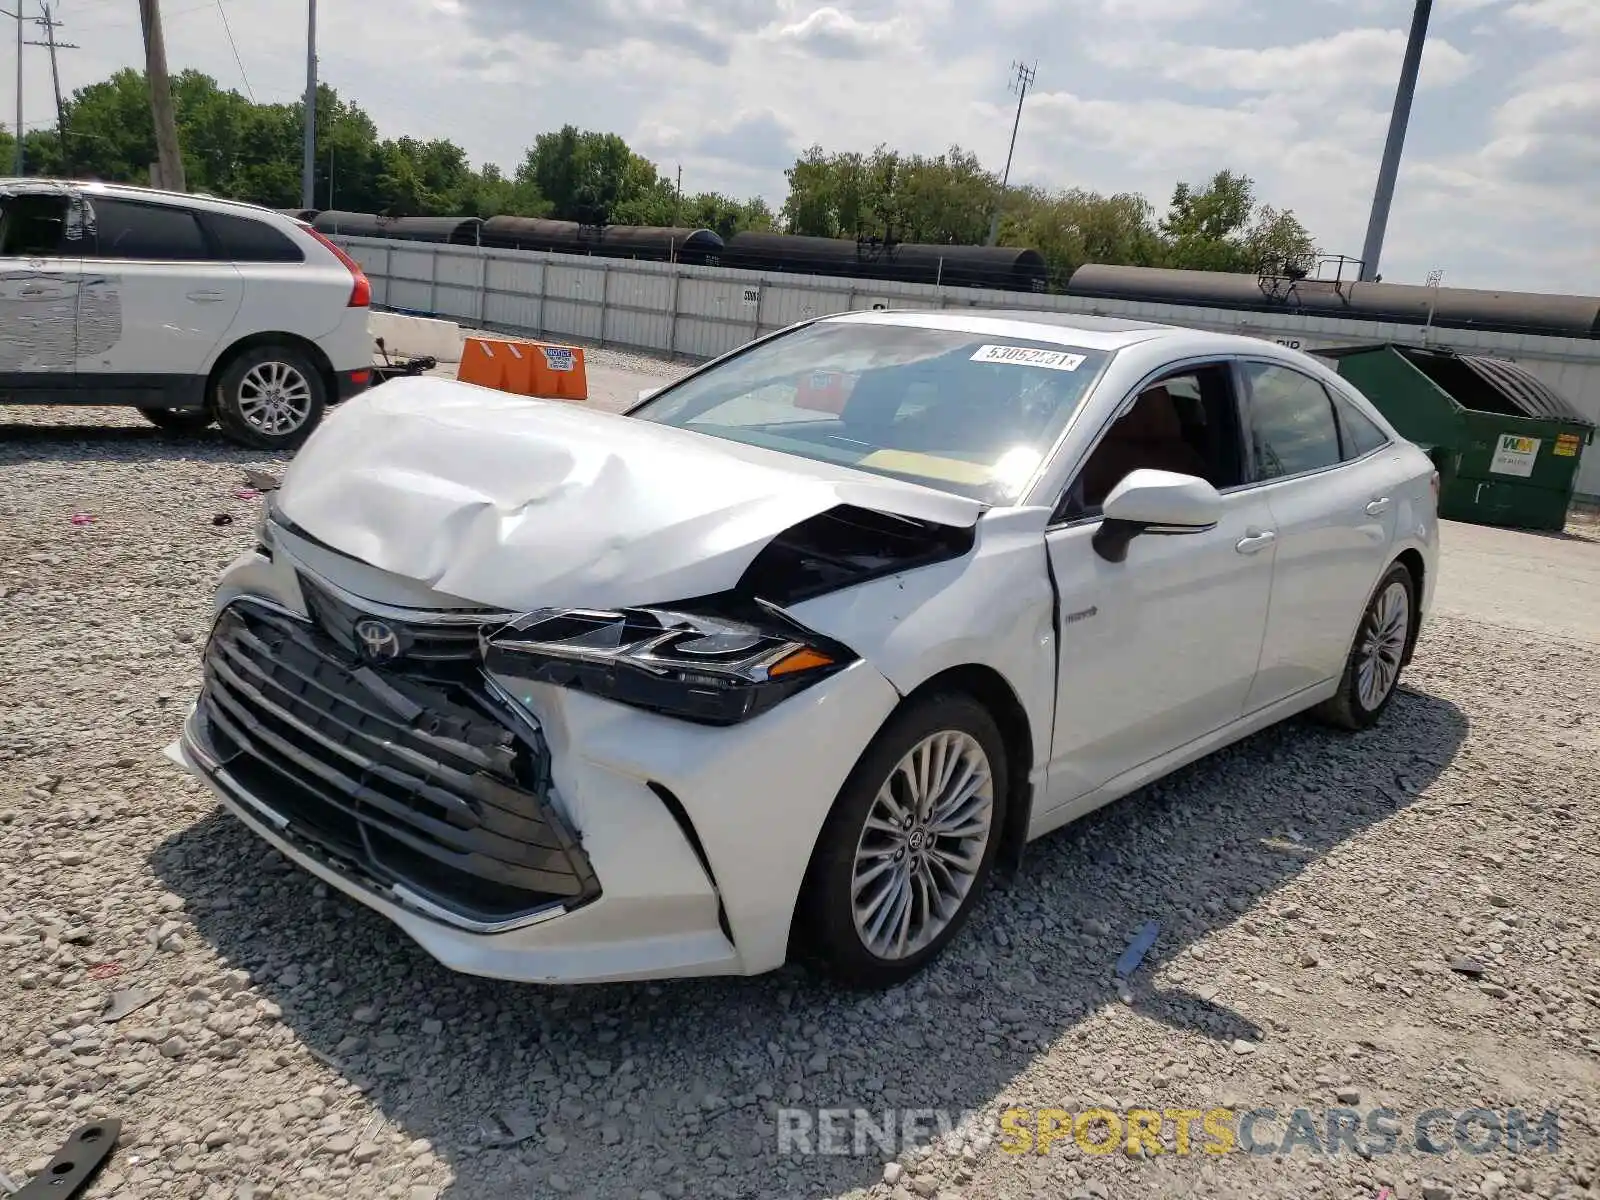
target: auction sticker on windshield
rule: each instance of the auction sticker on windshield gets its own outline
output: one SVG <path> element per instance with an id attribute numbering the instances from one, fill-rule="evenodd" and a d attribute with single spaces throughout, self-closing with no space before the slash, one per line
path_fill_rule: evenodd
<path id="1" fill-rule="evenodd" d="M 1083 364 L 1086 356 L 1060 351 L 1054 351 L 1025 347 L 997 345 L 983 345 L 973 355 L 971 361 L 1033 366 L 1056 370 L 1075 371 Z"/>

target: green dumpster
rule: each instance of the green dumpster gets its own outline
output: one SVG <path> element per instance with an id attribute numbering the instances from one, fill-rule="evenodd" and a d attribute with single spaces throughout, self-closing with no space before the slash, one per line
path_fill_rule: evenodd
<path id="1" fill-rule="evenodd" d="M 1376 405 L 1400 434 L 1429 451 L 1440 470 L 1440 515 L 1446 519 L 1530 529 L 1561 530 L 1565 525 L 1575 486 L 1582 449 L 1594 439 L 1595 423 L 1542 381 L 1510 360 L 1425 348 L 1385 344 L 1316 352 Z"/>

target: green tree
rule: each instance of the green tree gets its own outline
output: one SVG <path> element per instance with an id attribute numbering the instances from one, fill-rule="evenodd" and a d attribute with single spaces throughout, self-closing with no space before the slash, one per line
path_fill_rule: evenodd
<path id="1" fill-rule="evenodd" d="M 669 223 L 676 200 L 674 186 L 661 175 L 655 164 L 636 153 L 616 134 L 580 130 L 570 124 L 559 130 L 538 135 L 517 172 L 517 183 L 533 189 L 549 203 L 551 216 L 587 224 L 627 224 L 660 225 Z"/>
<path id="2" fill-rule="evenodd" d="M 869 156 L 851 152 L 828 154 L 819 145 L 807 149 L 786 173 L 790 192 L 781 217 L 789 232 L 814 236 L 957 243 L 982 241 L 999 190 L 997 178 L 982 168 L 976 156 L 955 147 L 937 157 L 907 156 L 880 144 Z"/>
<path id="3" fill-rule="evenodd" d="M 726 239 L 746 230 L 769 231 L 774 228 L 774 216 L 766 202 L 759 197 L 743 201 L 718 193 L 711 192 L 685 197 L 679 210 L 679 223 L 686 227 L 710 229 Z"/>
<path id="4" fill-rule="evenodd" d="M 896 214 L 900 222 L 901 240 L 932 243 L 981 244 L 987 236 L 991 214 L 1000 198 L 1000 183 L 993 173 L 984 169 L 976 155 L 953 145 L 947 152 L 931 159 L 916 155 L 903 161 L 897 180 Z"/>
<path id="5" fill-rule="evenodd" d="M 1257 204 L 1253 180 L 1224 169 L 1216 174 L 1202 190 L 1181 181 L 1174 190 L 1169 209 L 1159 228 L 1167 240 L 1167 265 L 1186 269 L 1253 273 L 1263 266 L 1265 258 L 1308 255 L 1314 251 L 1314 239 L 1292 213 Z"/>
<path id="6" fill-rule="evenodd" d="M 1086 263 L 1151 266 L 1164 262 L 1165 244 L 1157 228 L 1153 208 L 1145 197 L 1128 192 L 1107 196 L 1081 189 L 1052 193 L 1037 188 L 1019 189 L 1009 203 L 1007 219 L 1002 224 L 1002 244 L 1034 247 L 1047 259 L 1053 288 L 1063 289 L 1075 270 Z"/>

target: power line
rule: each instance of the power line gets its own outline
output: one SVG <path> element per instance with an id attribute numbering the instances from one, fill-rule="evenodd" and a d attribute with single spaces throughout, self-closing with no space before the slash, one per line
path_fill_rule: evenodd
<path id="1" fill-rule="evenodd" d="M 229 21 L 222 0 L 216 0 L 216 6 L 223 23 L 225 31 L 248 94 L 252 103 L 257 102 L 233 35 Z"/>
<path id="2" fill-rule="evenodd" d="M 204 11 L 212 10 L 215 0 L 202 0 L 201 3 L 162 13 L 163 26 L 170 25 L 178 18 Z M 97 19 L 95 23 L 97 28 L 112 26 L 121 27 L 143 26 L 143 20 L 141 16 L 136 18 L 106 19 Z"/>
<path id="3" fill-rule="evenodd" d="M 31 41 L 25 44 L 45 47 L 49 50 L 53 87 L 61 149 L 67 174 L 71 174 L 71 159 L 60 80 L 57 52 L 62 49 L 70 50 L 82 48 L 72 43 L 58 43 L 55 38 L 54 30 L 63 24 L 53 18 L 48 4 L 42 4 L 42 18 L 36 19 L 34 23 L 45 29 L 48 41 Z"/>

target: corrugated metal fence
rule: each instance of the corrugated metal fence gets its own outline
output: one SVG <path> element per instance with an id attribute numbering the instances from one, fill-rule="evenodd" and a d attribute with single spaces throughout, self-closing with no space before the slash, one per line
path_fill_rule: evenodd
<path id="1" fill-rule="evenodd" d="M 1264 314 L 1166 304 L 755 272 L 667 263 L 337 236 L 370 275 L 378 307 L 457 320 L 465 325 L 698 360 L 728 353 L 760 335 L 815 316 L 878 307 L 951 308 L 1026 308 L 1127 317 L 1260 337 L 1309 351 L 1387 341 L 1514 358 L 1600 423 L 1600 342 L 1454 329 L 1442 329 L 1286 313 Z M 1578 485 L 1580 493 L 1600 495 L 1600 451 L 1586 452 Z"/>

